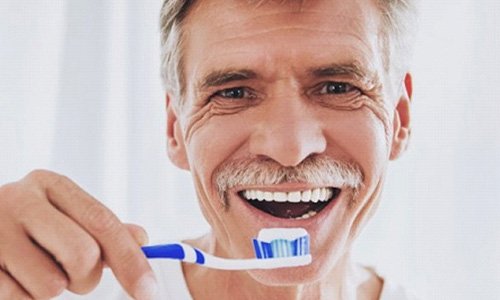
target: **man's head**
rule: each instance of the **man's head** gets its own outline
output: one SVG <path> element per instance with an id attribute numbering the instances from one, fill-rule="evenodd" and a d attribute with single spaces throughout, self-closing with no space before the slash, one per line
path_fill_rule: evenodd
<path id="1" fill-rule="evenodd" d="M 419 0 L 375 0 L 382 20 L 380 31 L 380 42 L 383 43 L 383 54 L 384 64 L 386 68 L 397 80 L 397 76 L 408 69 L 414 40 L 414 36 L 416 28 L 416 2 Z M 177 95 L 176 99 L 181 100 L 181 96 L 185 86 L 183 75 L 183 42 L 186 36 L 182 29 L 182 25 L 186 15 L 190 9 L 197 1 L 191 0 L 169 0 L 164 2 L 161 12 L 160 26 L 161 30 L 161 59 L 162 65 L 161 70 L 164 87 L 172 94 Z M 285 5 L 289 2 L 297 2 L 296 0 L 275 1 L 263 0 L 247 0 L 248 3 L 281 2 Z M 306 2 L 308 0 L 299 0 L 298 2 Z"/>
<path id="2" fill-rule="evenodd" d="M 310 233 L 313 262 L 310 266 L 277 271 L 256 271 L 247 273 L 255 280 L 269 284 L 290 284 L 319 280 L 341 264 L 352 242 L 375 209 L 382 186 L 388 161 L 396 158 L 405 150 L 409 137 L 411 79 L 407 72 L 405 45 L 410 43 L 402 24 L 404 16 L 410 16 L 408 5 L 398 1 L 355 0 L 280 1 L 205 0 L 201 1 L 167 1 L 163 9 L 164 74 L 166 78 L 168 124 L 167 128 L 169 156 L 176 165 L 191 171 L 203 213 L 213 229 L 216 253 L 223 256 L 236 257 L 252 257 L 251 240 L 262 227 L 303 227 Z"/>

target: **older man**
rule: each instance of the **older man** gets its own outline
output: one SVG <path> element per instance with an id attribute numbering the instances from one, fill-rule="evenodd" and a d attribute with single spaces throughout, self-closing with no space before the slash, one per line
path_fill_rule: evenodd
<path id="1" fill-rule="evenodd" d="M 406 148 L 410 134 L 410 101 L 412 89 L 408 63 L 414 9 L 409 0 L 224 1 L 220 0 L 187 1 L 168 0 L 162 8 L 163 73 L 166 87 L 168 155 L 174 164 L 191 172 L 201 208 L 212 229 L 207 235 L 187 242 L 218 256 L 239 258 L 252 256 L 251 240 L 262 227 L 303 227 L 311 234 L 312 263 L 306 266 L 273 270 L 221 271 L 175 262 L 156 262 L 153 272 L 139 247 L 146 235 L 140 227 L 123 224 L 107 209 L 67 178 L 48 171 L 34 171 L 21 181 L 3 186 L 0 190 L 0 299 L 54 297 L 66 289 L 86 295 L 98 284 L 104 263 L 110 267 L 126 292 L 138 299 L 162 298 L 229 299 L 351 299 L 404 299 L 404 295 L 371 269 L 354 264 L 350 257 L 351 245 L 377 206 L 389 160 L 397 158 Z"/>

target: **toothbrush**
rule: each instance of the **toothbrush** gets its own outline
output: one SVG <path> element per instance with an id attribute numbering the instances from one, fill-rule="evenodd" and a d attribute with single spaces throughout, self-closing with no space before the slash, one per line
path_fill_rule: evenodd
<path id="1" fill-rule="evenodd" d="M 277 268 L 301 266 L 309 264 L 312 258 L 309 252 L 309 236 L 306 230 L 302 228 L 266 228 L 260 230 L 257 238 L 253 240 L 254 250 L 257 258 L 249 259 L 232 259 L 216 257 L 184 243 L 176 243 L 141 247 L 147 258 L 162 258 L 175 259 L 190 263 L 194 263 L 211 268 L 225 270 L 276 269 Z"/>

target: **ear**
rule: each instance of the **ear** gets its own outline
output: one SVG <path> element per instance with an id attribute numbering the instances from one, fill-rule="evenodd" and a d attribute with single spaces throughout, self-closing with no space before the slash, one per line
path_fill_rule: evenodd
<path id="1" fill-rule="evenodd" d="M 189 170 L 189 163 L 187 158 L 187 154 L 184 142 L 182 131 L 179 120 L 178 113 L 175 106 L 172 102 L 172 97 L 170 94 L 166 94 L 167 125 L 167 153 L 169 157 L 173 164 L 182 169 Z"/>
<path id="2" fill-rule="evenodd" d="M 396 103 L 393 126 L 394 124 L 394 131 L 390 156 L 390 160 L 395 160 L 406 150 L 409 143 L 411 133 L 410 120 L 411 122 L 410 113 L 410 107 L 412 96 L 412 80 L 411 76 L 408 72 L 405 76 L 403 84 L 404 84 L 404 89 L 403 89 L 397 104 Z"/>

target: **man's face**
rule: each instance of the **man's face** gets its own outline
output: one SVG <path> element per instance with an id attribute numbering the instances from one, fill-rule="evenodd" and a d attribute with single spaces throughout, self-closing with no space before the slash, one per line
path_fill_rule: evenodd
<path id="1" fill-rule="evenodd" d="M 407 98 L 397 94 L 399 87 L 388 82 L 382 61 L 379 12 L 371 0 L 339 1 L 291 1 L 286 5 L 273 1 L 258 5 L 240 1 L 200 0 L 190 11 L 185 21 L 184 74 L 186 81 L 186 102 L 181 111 L 169 103 L 169 153 L 174 162 L 191 171 L 203 213 L 212 227 L 216 241 L 215 254 L 228 257 L 253 257 L 251 242 L 261 228 L 284 227 L 303 227 L 310 233 L 313 262 L 310 266 L 270 271 L 255 271 L 248 273 L 256 280 L 270 284 L 294 283 L 315 280 L 324 276 L 339 262 L 376 206 L 388 160 L 400 154 L 402 140 L 401 131 L 408 114 Z M 334 171 L 340 165 L 353 170 L 344 177 Z M 287 174 L 278 179 L 267 174 L 275 171 Z M 349 176 L 358 178 L 362 184 L 348 183 Z M 307 172 L 317 174 L 311 177 L 300 176 Z"/>

